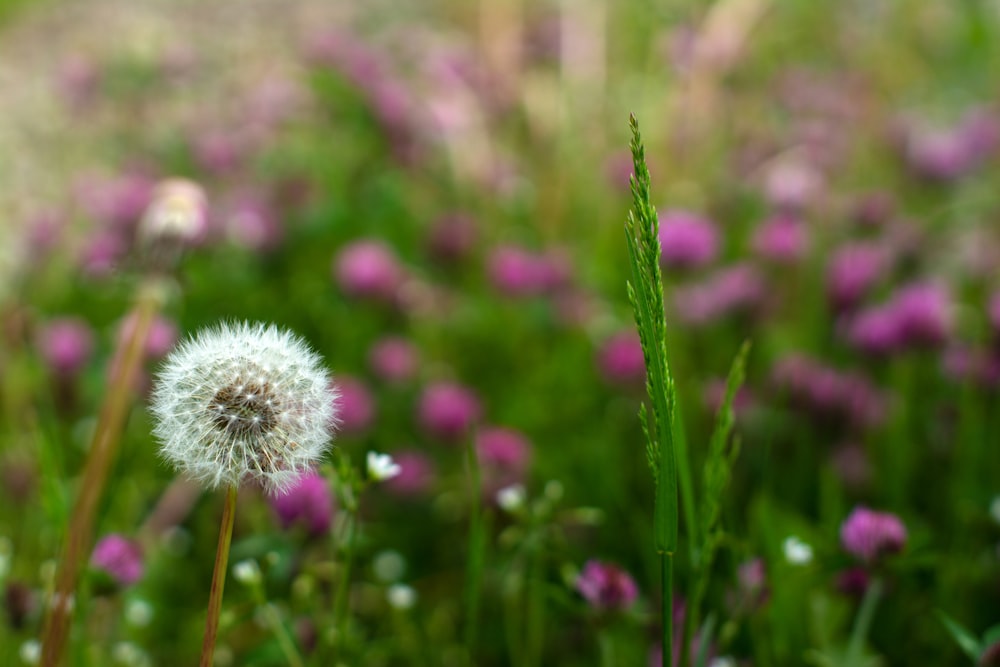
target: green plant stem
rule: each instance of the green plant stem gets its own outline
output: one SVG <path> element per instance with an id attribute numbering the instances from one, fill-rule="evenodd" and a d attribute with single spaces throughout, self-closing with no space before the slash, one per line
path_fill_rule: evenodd
<path id="1" fill-rule="evenodd" d="M 529 558 L 529 567 L 526 582 L 526 597 L 527 607 L 525 615 L 526 635 L 526 653 L 524 665 L 528 667 L 534 667 L 541 664 L 542 660 L 543 639 L 545 628 L 545 596 L 543 579 L 542 546 L 540 541 L 532 546 Z"/>
<path id="2" fill-rule="evenodd" d="M 599 630 L 597 635 L 600 652 L 600 663 L 601 667 L 615 667 L 617 663 L 615 659 L 614 643 L 609 633 L 603 630 Z"/>
<path id="3" fill-rule="evenodd" d="M 282 620 L 276 607 L 268 601 L 262 580 L 258 578 L 252 585 L 252 591 L 258 605 L 264 612 L 268 623 L 273 631 L 288 664 L 292 667 L 303 667 L 304 664 L 295 643 Z"/>
<path id="4" fill-rule="evenodd" d="M 78 495 L 69 524 L 42 640 L 41 666 L 54 667 L 60 664 L 71 625 L 74 594 L 77 588 L 80 572 L 91 551 L 97 510 L 105 488 L 111 467 L 116 456 L 125 422 L 132 399 L 134 379 L 142 361 L 145 342 L 153 320 L 162 303 L 164 290 L 160 279 L 150 278 L 138 287 L 136 303 L 131 313 L 134 323 L 129 336 L 116 351 L 116 363 L 98 419 L 83 472 Z"/>
<path id="5" fill-rule="evenodd" d="M 220 527 L 219 540 L 213 572 L 206 622 L 206 626 L 200 661 L 200 667 L 211 667 L 213 662 L 224 588 L 226 579 L 228 562 L 235 516 L 237 489 L 236 485 L 230 485 L 227 490 Z"/>
<path id="6" fill-rule="evenodd" d="M 672 667 L 673 647 L 673 553 L 660 553 L 661 560 L 662 608 L 662 667 Z"/>
<path id="7" fill-rule="evenodd" d="M 264 599 L 262 605 L 264 610 L 269 624 L 270 624 L 288 665 L 291 667 L 305 667 L 295 643 L 282 620 L 275 606 Z"/>
<path id="8" fill-rule="evenodd" d="M 467 465 L 470 481 L 470 520 L 466 580 L 464 642 L 471 665 L 477 639 L 481 580 L 484 563 L 485 547 L 485 537 L 481 506 L 481 479 L 474 437 L 470 437 L 467 446 Z"/>
<path id="9" fill-rule="evenodd" d="M 342 644 L 346 635 L 348 595 L 355 548 L 358 516 L 356 506 L 349 511 L 346 528 L 344 561 L 340 571 L 340 579 L 334 604 L 334 626 L 336 630 L 336 641 Z"/>
<path id="10" fill-rule="evenodd" d="M 849 641 L 846 657 L 846 664 L 850 667 L 859 666 L 863 647 L 868 634 L 877 604 L 881 596 L 883 585 L 880 577 L 873 577 L 865 593 L 858 611 Z"/>

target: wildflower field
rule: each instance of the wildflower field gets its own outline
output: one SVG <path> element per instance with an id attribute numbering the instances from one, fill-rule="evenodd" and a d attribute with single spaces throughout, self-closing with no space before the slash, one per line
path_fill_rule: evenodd
<path id="1" fill-rule="evenodd" d="M 1000 666 L 1000 4 L 986 0 L 714 0 L 427 0 L 423 2 L 0 0 L 0 665 L 553 667 Z"/>

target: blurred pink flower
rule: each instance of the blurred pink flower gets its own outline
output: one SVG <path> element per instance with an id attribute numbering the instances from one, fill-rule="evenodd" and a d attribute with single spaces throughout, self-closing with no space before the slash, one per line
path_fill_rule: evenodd
<path id="1" fill-rule="evenodd" d="M 222 223 L 225 236 L 233 242 L 248 249 L 259 252 L 271 251 L 281 244 L 284 234 L 280 219 L 268 201 L 253 192 L 236 192 L 222 206 Z"/>
<path id="2" fill-rule="evenodd" d="M 874 563 L 880 556 L 901 551 L 905 546 L 907 539 L 907 532 L 901 520 L 894 514 L 878 512 L 860 506 L 855 508 L 842 525 L 840 533 L 842 545 L 846 551 L 868 564 Z"/>
<path id="3" fill-rule="evenodd" d="M 178 338 L 178 329 L 174 322 L 161 316 L 157 316 L 153 320 L 144 345 L 145 354 L 148 358 L 155 359 L 162 358 L 172 349 Z M 135 325 L 135 318 L 134 314 L 126 317 L 119 326 L 118 333 L 118 340 L 121 345 L 133 333 Z"/>
<path id="4" fill-rule="evenodd" d="M 866 427 L 882 423 L 888 412 L 888 398 L 874 386 L 868 378 L 856 372 L 843 372 L 826 366 L 814 359 L 798 354 L 791 354 L 778 361 L 772 371 L 772 379 L 777 389 L 786 393 L 792 403 L 827 418 L 845 418 L 856 426 Z"/>
<path id="5" fill-rule="evenodd" d="M 538 254 L 519 247 L 507 245 L 494 248 L 488 259 L 488 274 L 491 282 L 496 289 L 508 296 L 520 297 L 541 295 L 566 284 L 569 276 L 569 265 L 565 257 L 556 253 Z"/>
<path id="6" fill-rule="evenodd" d="M 375 410 L 375 402 L 370 390 L 360 379 L 340 374 L 336 379 L 336 384 L 339 391 L 339 395 L 336 401 L 341 432 L 346 435 L 362 432 L 370 426 L 374 418 Z"/>
<path id="7" fill-rule="evenodd" d="M 523 434 L 513 429 L 497 427 L 484 427 L 476 433 L 476 447 L 479 464 L 485 472 L 484 486 L 489 487 L 489 492 L 516 483 L 522 483 L 531 457 L 531 444 Z M 496 494 L 488 492 L 489 497 Z"/>
<path id="8" fill-rule="evenodd" d="M 415 450 L 405 450 L 392 453 L 393 461 L 400 466 L 400 473 L 382 483 L 391 492 L 404 496 L 411 496 L 420 495 L 427 492 L 435 480 L 436 475 L 433 461 L 423 453 Z"/>
<path id="9" fill-rule="evenodd" d="M 451 441 L 461 438 L 480 417 L 482 412 L 479 400 L 471 390 L 461 385 L 447 382 L 439 382 L 426 386 L 420 398 L 418 408 L 418 421 L 430 435 L 444 440 Z"/>
<path id="10" fill-rule="evenodd" d="M 798 210 L 806 207 L 817 199 L 824 189 L 824 178 L 822 173 L 806 160 L 797 158 L 787 158 L 777 160 L 767 168 L 764 178 L 763 189 L 769 203 L 777 208 Z"/>
<path id="11" fill-rule="evenodd" d="M 900 337 L 905 344 L 916 347 L 937 346 L 942 344 L 950 337 L 953 326 L 953 313 L 949 293 L 943 285 L 931 283 L 913 283 L 902 287 L 893 294 L 890 306 L 896 318 Z"/>
<path id="12" fill-rule="evenodd" d="M 432 225 L 427 238 L 427 244 L 430 254 L 437 260 L 448 262 L 456 262 L 465 259 L 475 247 L 478 239 L 478 231 L 474 219 L 467 215 L 460 213 L 453 213 L 441 217 Z"/>
<path id="13" fill-rule="evenodd" d="M 375 342 L 369 352 L 369 362 L 375 374 L 384 381 L 395 383 L 404 382 L 414 377 L 418 367 L 418 352 L 415 346 L 407 339 L 400 337 L 385 337 Z"/>
<path id="14" fill-rule="evenodd" d="M 717 257 L 719 242 L 718 233 L 712 221 L 695 213 L 677 209 L 666 211 L 660 215 L 659 236 L 661 247 L 661 262 L 665 268 L 690 269 L 702 267 L 712 262 Z"/>
<path id="15" fill-rule="evenodd" d="M 638 333 L 632 329 L 615 334 L 605 341 L 598 352 L 598 366 L 605 380 L 615 384 L 641 384 L 645 379 L 646 374 L 645 363 Z"/>
<path id="16" fill-rule="evenodd" d="M 674 298 L 678 318 L 681 322 L 694 326 L 708 325 L 730 314 L 752 310 L 762 302 L 766 289 L 764 281 L 757 269 L 749 264 L 739 264 L 716 271 L 700 283 L 676 288 Z"/>
<path id="17" fill-rule="evenodd" d="M 590 559 L 585 565 L 576 582 L 576 589 L 590 604 L 593 608 L 604 611 L 625 610 L 634 604 L 638 596 L 638 590 L 634 580 L 628 572 L 612 564 Z"/>
<path id="18" fill-rule="evenodd" d="M 341 289 L 350 296 L 393 302 L 404 277 L 404 273 L 393 251 L 384 243 L 377 240 L 363 239 L 351 243 L 342 248 L 334 259 L 334 276 Z"/>
<path id="19" fill-rule="evenodd" d="M 93 233 L 86 242 L 80 257 L 80 265 L 84 273 L 89 276 L 98 278 L 107 276 L 114 272 L 120 260 L 124 257 L 128 250 L 128 243 L 120 233 L 110 230 L 100 230 Z"/>
<path id="20" fill-rule="evenodd" d="M 794 217 L 787 214 L 778 214 L 768 219 L 755 231 L 753 239 L 753 248 L 758 255 L 772 262 L 784 264 L 798 262 L 803 256 L 807 247 L 807 235 L 804 223 Z"/>
<path id="21" fill-rule="evenodd" d="M 854 307 L 861 299 L 884 275 L 889 267 L 889 256 L 883 247 L 869 243 L 845 244 L 835 251 L 827 266 L 827 292 L 834 306 L 839 309 L 848 309 Z"/>
<path id="22" fill-rule="evenodd" d="M 100 539 L 95 546 L 91 559 L 91 565 L 96 568 L 105 572 L 120 585 L 127 586 L 135 583 L 142 578 L 144 571 L 143 557 L 138 543 L 117 534 L 109 534 Z"/>
<path id="23" fill-rule="evenodd" d="M 39 350 L 46 365 L 55 373 L 62 376 L 74 375 L 82 369 L 90 359 L 94 346 L 94 335 L 89 323 L 79 318 L 68 317 L 51 320 L 40 330 L 37 343 Z"/>
<path id="24" fill-rule="evenodd" d="M 155 180 L 139 172 L 131 172 L 109 178 L 103 177 L 84 177 L 75 184 L 76 198 L 84 212 L 90 219 L 114 229 L 123 230 L 131 228 L 139 221 L 151 201 L 156 184 Z"/>
<path id="25" fill-rule="evenodd" d="M 904 131 L 904 156 L 908 164 L 916 174 L 930 180 L 947 182 L 959 179 L 978 168 L 995 150 L 1000 139 L 1000 124 L 994 114 L 981 109 L 972 109 L 956 124 L 950 127 L 933 127 L 918 121 L 910 121 Z"/>
<path id="26" fill-rule="evenodd" d="M 269 496 L 269 502 L 284 529 L 296 524 L 302 524 L 311 535 L 316 536 L 326 533 L 330 528 L 334 510 L 334 501 L 326 480 L 315 471 L 309 471 L 300 476 L 285 493 Z"/>
<path id="27" fill-rule="evenodd" d="M 883 305 L 866 308 L 861 311 L 851 320 L 847 330 L 847 337 L 850 343 L 862 352 L 873 355 L 884 355 L 898 350 L 902 340 L 900 324 L 897 314 L 891 307 Z"/>

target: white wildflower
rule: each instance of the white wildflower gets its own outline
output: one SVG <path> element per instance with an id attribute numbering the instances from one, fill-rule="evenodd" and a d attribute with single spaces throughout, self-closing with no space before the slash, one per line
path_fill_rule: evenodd
<path id="1" fill-rule="evenodd" d="M 322 365 L 322 361 L 300 337 L 271 325 L 241 323 L 221 325 L 203 330 L 173 351 L 161 369 L 153 392 L 152 411 L 157 421 L 154 432 L 161 443 L 161 455 L 189 476 L 213 488 L 256 480 L 273 493 L 284 490 L 321 457 L 328 445 L 335 422 L 336 390 Z"/>
<path id="2" fill-rule="evenodd" d="M 388 602 L 394 609 L 401 610 L 406 610 L 410 609 L 415 605 L 417 597 L 416 591 L 410 586 L 403 584 L 395 584 L 388 588 L 386 594 Z"/>
<path id="3" fill-rule="evenodd" d="M 392 478 L 398 475 L 401 471 L 401 466 L 394 462 L 390 455 L 369 451 L 367 455 L 367 468 L 369 477 L 375 481 L 384 481 Z"/>
<path id="4" fill-rule="evenodd" d="M 524 486 L 520 484 L 514 484 L 509 486 L 502 488 L 496 493 L 496 500 L 499 507 L 505 511 L 510 512 L 514 512 L 522 508 L 526 499 L 526 492 Z"/>
<path id="5" fill-rule="evenodd" d="M 1000 524 L 1000 495 L 997 495 L 992 499 L 989 510 L 991 516 L 994 521 L 998 524 Z"/>
<path id="6" fill-rule="evenodd" d="M 152 664 L 150 658 L 140 647 L 133 643 L 129 642 L 118 642 L 113 648 L 112 653 L 113 657 L 117 664 L 129 667 L 146 667 Z"/>
<path id="7" fill-rule="evenodd" d="M 233 575 L 236 580 L 246 585 L 250 585 L 259 582 L 261 578 L 261 571 L 256 561 L 251 559 L 238 561 L 233 567 Z"/>
<path id="8" fill-rule="evenodd" d="M 28 640 L 21 645 L 19 651 L 19 655 L 22 661 L 28 664 L 36 664 L 40 661 L 41 653 L 41 644 L 36 640 Z"/>
<path id="9" fill-rule="evenodd" d="M 804 565 L 810 563 L 813 558 L 813 550 L 811 546 L 800 539 L 796 536 L 789 536 L 783 543 L 783 550 L 786 560 L 790 563 L 796 565 Z"/>
<path id="10" fill-rule="evenodd" d="M 720 656 L 711 660 L 708 667 L 737 667 L 736 660 L 730 656 Z"/>

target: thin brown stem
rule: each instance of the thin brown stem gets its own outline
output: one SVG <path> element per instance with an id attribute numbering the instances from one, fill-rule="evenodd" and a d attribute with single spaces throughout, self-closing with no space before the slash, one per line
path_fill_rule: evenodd
<path id="1" fill-rule="evenodd" d="M 227 491 L 220 528 L 219 540 L 211 585 L 205 632 L 200 662 L 200 667 L 211 667 L 213 661 L 224 587 L 227 573 L 227 568 L 233 529 L 237 491 L 237 486 L 230 486 Z"/>
<path id="2" fill-rule="evenodd" d="M 140 286 L 136 304 L 132 311 L 134 325 L 117 351 L 113 370 L 104 403 L 101 408 L 81 480 L 78 498 L 73 508 L 43 636 L 41 666 L 55 667 L 60 663 L 69 633 L 75 592 L 81 569 L 92 547 L 95 518 L 111 467 L 115 459 L 128 410 L 131 404 L 137 370 L 142 362 L 145 342 L 153 320 L 162 302 L 163 289 L 158 279 L 152 278 Z"/>

